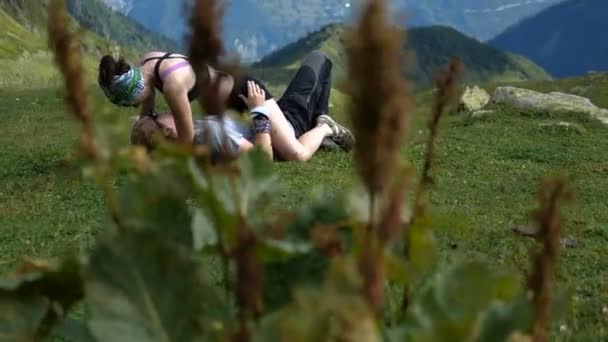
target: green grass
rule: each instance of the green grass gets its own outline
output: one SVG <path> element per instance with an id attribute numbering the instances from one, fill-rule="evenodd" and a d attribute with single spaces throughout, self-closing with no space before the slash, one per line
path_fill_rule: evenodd
<path id="1" fill-rule="evenodd" d="M 480 119 L 472 119 L 460 114 L 450 114 L 442 125 L 437 154 L 436 184 L 431 197 L 434 225 L 442 253 L 442 264 L 464 259 L 481 259 L 496 267 L 520 271 L 528 269 L 531 240 L 517 236 L 509 229 L 526 223 L 529 212 L 535 205 L 535 191 L 544 175 L 560 170 L 568 172 L 572 177 L 577 197 L 576 205 L 567 210 L 566 235 L 575 237 L 580 245 L 563 251 L 558 275 L 560 287 L 572 291 L 574 298 L 568 313 L 566 332 L 559 333 L 560 340 L 599 341 L 608 339 L 608 327 L 601 311 L 608 301 L 608 212 L 605 207 L 608 202 L 608 128 L 581 115 L 550 113 L 524 114 L 501 107 L 495 113 Z M 23 256 L 46 257 L 86 248 L 107 217 L 101 193 L 95 185 L 82 180 L 80 168 L 67 161 L 74 148 L 75 126 L 68 117 L 58 92 L 54 90 L 0 91 L 0 106 L 3 110 L 0 138 L 0 270 L 8 270 Z M 320 190 L 331 193 L 351 191 L 357 184 L 351 155 L 323 151 L 306 164 L 280 163 L 275 165 L 285 187 L 279 202 L 286 208 L 296 208 Z M 425 136 L 424 125 L 429 106 L 430 92 L 421 92 L 417 98 L 418 102 L 408 155 L 416 167 L 420 164 Z M 128 114 L 123 112 L 96 111 L 96 116 L 122 122 L 120 138 L 113 141 L 118 144 L 127 144 Z M 565 90 L 589 85 L 590 77 L 553 83 L 530 84 L 537 89 Z M 542 129 L 538 123 L 568 121 L 581 126 L 581 130 Z M 586 92 L 598 104 L 608 105 L 608 93 L 592 85 Z M 345 97 L 337 96 L 332 100 L 334 113 L 345 121 Z M 596 76 L 595 82 L 601 86 L 608 80 L 607 76 Z"/>

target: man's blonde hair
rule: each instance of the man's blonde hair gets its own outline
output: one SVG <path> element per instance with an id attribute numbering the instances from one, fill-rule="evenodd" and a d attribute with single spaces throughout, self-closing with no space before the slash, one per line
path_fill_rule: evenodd
<path id="1" fill-rule="evenodd" d="M 156 146 L 158 142 L 161 137 L 165 137 L 162 127 L 153 117 L 149 116 L 143 116 L 136 121 L 133 126 L 131 132 L 131 144 L 145 146 L 148 150 L 152 149 Z"/>

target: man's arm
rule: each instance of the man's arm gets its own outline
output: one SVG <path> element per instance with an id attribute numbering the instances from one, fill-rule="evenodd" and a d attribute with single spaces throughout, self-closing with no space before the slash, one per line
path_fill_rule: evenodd
<path id="1" fill-rule="evenodd" d="M 155 109 L 155 93 L 156 93 L 155 89 L 152 89 L 150 94 L 142 103 L 140 112 L 139 117 L 141 117 L 148 116 L 153 114 Z"/>
<path id="2" fill-rule="evenodd" d="M 269 110 L 265 107 L 257 107 L 250 111 L 253 118 L 253 129 L 255 134 L 254 143 L 255 146 L 259 146 L 270 158 L 272 161 L 273 157 L 273 151 L 271 137 L 271 123 L 268 118 Z"/>
<path id="3" fill-rule="evenodd" d="M 248 95 L 247 97 L 240 95 L 241 99 L 246 103 L 250 110 L 250 115 L 253 121 L 253 129 L 255 133 L 254 144 L 260 147 L 272 160 L 273 156 L 272 142 L 270 136 L 271 130 L 271 123 L 269 119 L 270 111 L 264 105 L 266 95 L 265 91 L 256 84 L 250 81 L 248 84 Z"/>

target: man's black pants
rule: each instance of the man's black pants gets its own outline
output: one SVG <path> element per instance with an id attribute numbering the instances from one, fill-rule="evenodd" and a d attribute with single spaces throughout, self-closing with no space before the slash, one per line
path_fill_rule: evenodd
<path id="1" fill-rule="evenodd" d="M 307 56 L 283 95 L 278 104 L 283 111 L 287 119 L 292 125 L 294 129 L 296 137 L 299 137 L 316 126 L 316 121 L 319 115 L 325 114 L 329 114 L 329 102 L 331 87 L 331 75 L 333 63 L 326 55 L 319 51 L 314 51 Z"/>

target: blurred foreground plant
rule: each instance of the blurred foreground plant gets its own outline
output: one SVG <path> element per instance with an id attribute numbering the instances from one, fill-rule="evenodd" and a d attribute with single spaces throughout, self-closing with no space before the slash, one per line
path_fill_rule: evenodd
<path id="1" fill-rule="evenodd" d="M 517 275 L 476 262 L 457 263 L 437 272 L 427 196 L 430 186 L 434 146 L 442 113 L 453 91 L 461 66 L 455 61 L 447 73 L 437 79 L 438 91 L 429 126 L 426 158 L 417 192 L 410 189 L 411 168 L 399 155 L 409 121 L 406 81 L 400 75 L 400 35 L 388 22 L 384 0 L 365 0 L 359 25 L 352 30 L 348 41 L 349 71 L 354 130 L 359 144 L 354 155 L 365 191 L 364 210 L 355 211 L 338 199 L 316 200 L 296 211 L 269 215 L 268 202 L 279 191 L 271 163 L 262 152 L 249 153 L 232 164 L 213 165 L 189 151 L 165 144 L 152 157 L 137 149 L 101 153 L 94 138 L 76 38 L 70 30 L 63 1 L 51 1 L 49 36 L 65 79 L 70 109 L 81 124 L 80 148 L 105 191 L 112 219 L 83 258 L 68 258 L 56 264 L 43 261 L 26 261 L 20 269 L 0 280 L 0 340 L 29 341 L 55 336 L 72 341 L 196 341 L 200 340 L 267 341 L 380 341 L 502 341 L 532 334 L 537 341 L 545 341 L 553 299 L 553 275 L 557 259 L 560 225 L 559 204 L 571 195 L 562 177 L 541 186 L 537 218 L 543 242 L 526 289 Z M 193 24 L 194 37 L 213 50 L 198 51 L 193 39 L 194 62 L 198 67 L 216 59 L 223 49 L 217 39 L 217 20 L 200 22 L 210 15 L 205 9 L 218 9 L 216 1 L 197 1 Z M 405 289 L 403 311 L 396 315 L 386 314 L 387 303 L 397 298 L 383 295 L 387 287 Z M 119 171 L 126 173 L 119 190 L 109 185 Z M 69 315 L 77 303 L 84 303 L 84 314 L 77 319 Z M 210 99 L 217 89 L 207 85 Z M 416 195 L 410 202 L 405 199 L 413 191 Z M 409 216 L 406 208 L 415 208 Z"/>

